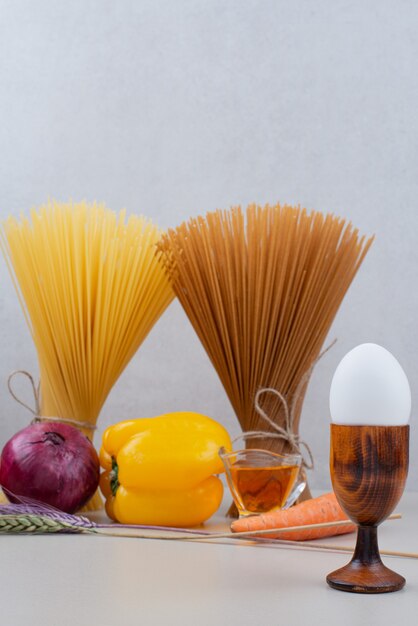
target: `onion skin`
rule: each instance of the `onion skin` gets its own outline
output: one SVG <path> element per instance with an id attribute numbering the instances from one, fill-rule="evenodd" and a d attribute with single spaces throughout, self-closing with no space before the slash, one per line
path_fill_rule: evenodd
<path id="1" fill-rule="evenodd" d="M 94 495 L 99 482 L 99 459 L 94 447 L 87 437 L 74 427 L 63 423 L 41 422 L 32 424 L 18 432 L 6 443 L 1 454 L 0 473 L 0 484 L 6 491 L 6 495 L 11 502 L 20 502 L 14 495 L 33 499 L 71 514 L 83 506 Z"/>

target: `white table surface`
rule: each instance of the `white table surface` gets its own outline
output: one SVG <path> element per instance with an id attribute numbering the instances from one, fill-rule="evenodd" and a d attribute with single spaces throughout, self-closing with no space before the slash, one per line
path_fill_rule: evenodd
<path id="1" fill-rule="evenodd" d="M 1 536 L 0 605 L 2 624 L 9 626 L 93 626 L 214 625 L 243 626 L 251 624 L 344 626 L 418 624 L 418 560 L 390 557 L 383 558 L 386 564 L 406 577 L 407 585 L 404 590 L 392 594 L 360 595 L 330 590 L 325 581 L 326 574 L 346 563 L 350 558 L 342 553 L 293 550 L 273 545 L 237 541 L 230 543 L 166 541 L 152 539 L 119 538 L 81 535 Z M 380 549 L 418 552 L 418 494 L 405 494 L 397 509 L 403 516 L 402 520 L 388 521 L 379 529 Z M 353 545 L 354 535 L 325 540 L 336 544 Z M 220 515 L 206 526 L 211 529 L 227 527 L 224 519 Z"/>

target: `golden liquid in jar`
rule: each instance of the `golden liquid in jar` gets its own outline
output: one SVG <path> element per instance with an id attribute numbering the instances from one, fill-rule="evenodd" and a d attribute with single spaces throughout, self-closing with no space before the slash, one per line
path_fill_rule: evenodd
<path id="1" fill-rule="evenodd" d="M 236 502 L 240 514 L 259 513 L 267 512 L 275 509 L 282 508 L 285 504 L 296 480 L 299 471 L 299 467 L 295 465 L 265 466 L 256 467 L 238 463 L 231 466 L 230 471 L 234 489 L 241 503 Z"/>

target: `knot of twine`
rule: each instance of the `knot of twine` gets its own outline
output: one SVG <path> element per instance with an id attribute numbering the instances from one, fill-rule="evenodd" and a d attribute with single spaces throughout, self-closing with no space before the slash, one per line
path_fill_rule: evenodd
<path id="1" fill-rule="evenodd" d="M 295 418 L 295 411 L 297 403 L 300 398 L 303 387 L 307 383 L 316 364 L 335 344 L 337 340 L 335 339 L 313 362 L 312 364 L 302 377 L 298 384 L 291 403 L 290 407 L 284 395 L 274 388 L 270 387 L 261 387 L 256 393 L 254 401 L 254 408 L 258 415 L 268 423 L 274 432 L 260 431 L 262 430 L 248 431 L 241 434 L 232 441 L 234 442 L 240 439 L 255 438 L 274 438 L 281 439 L 287 442 L 293 450 L 302 457 L 302 466 L 306 469 L 310 470 L 314 468 L 314 458 L 310 447 L 298 434 L 293 431 L 293 427 Z M 266 393 L 270 393 L 280 400 L 283 406 L 285 417 L 285 425 L 283 427 L 278 424 L 264 411 L 260 405 L 260 397 Z"/>
<path id="2" fill-rule="evenodd" d="M 33 416 L 31 423 L 46 422 L 54 422 L 67 423 L 76 427 L 88 429 L 93 431 L 98 427 L 88 422 L 67 418 L 63 418 L 52 416 L 40 416 L 40 382 L 37 386 L 32 376 L 28 371 L 22 370 L 16 370 L 9 375 L 7 383 L 8 389 L 14 400 L 31 412 Z M 35 406 L 34 408 L 22 401 L 15 393 L 12 387 L 12 380 L 17 375 L 21 375 L 26 377 L 30 382 L 32 388 Z"/>

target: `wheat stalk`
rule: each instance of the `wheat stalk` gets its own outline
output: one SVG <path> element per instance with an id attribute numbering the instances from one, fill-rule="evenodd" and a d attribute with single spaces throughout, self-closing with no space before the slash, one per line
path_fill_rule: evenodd
<path id="1" fill-rule="evenodd" d="M 17 533 L 24 533 L 37 534 L 65 532 L 90 533 L 96 532 L 95 527 L 85 527 L 60 519 L 44 516 L 27 514 L 25 515 L 0 515 L 0 534 Z"/>
<path id="2" fill-rule="evenodd" d="M 270 529 L 263 531 L 232 533 L 209 533 L 175 528 L 171 527 L 167 528 L 147 526 L 108 524 L 97 525 L 84 517 L 61 513 L 50 510 L 46 514 L 26 513 L 2 513 L 7 508 L 15 510 L 30 510 L 28 505 L 6 505 L 0 507 L 0 534 L 43 534 L 60 533 L 99 534 L 113 537 L 145 539 L 175 540 L 186 541 L 190 540 L 201 541 L 225 539 L 247 539 L 255 541 L 263 540 L 262 535 L 267 535 L 274 532 L 288 531 L 290 529 Z M 325 551 L 352 552 L 351 547 L 284 540 L 270 539 L 273 545 L 292 549 Z M 381 554 L 407 558 L 418 558 L 418 554 L 380 550 Z M 332 526 L 347 523 L 345 521 L 328 524 L 311 525 L 307 527 Z M 124 532 L 124 527 L 129 530 L 138 529 L 135 533 Z M 389 517 L 388 519 L 396 519 L 402 517 L 398 514 Z M 33 507 L 37 509 L 42 507 Z"/>

